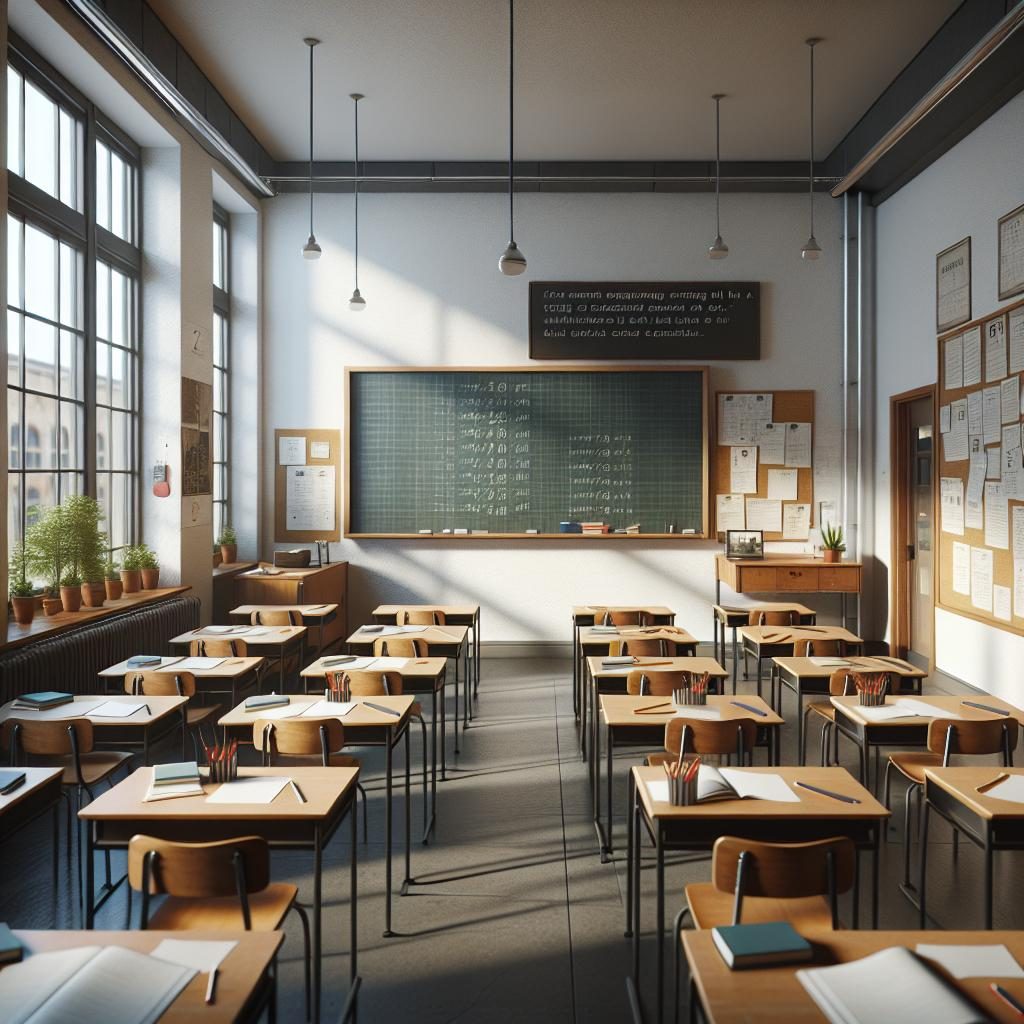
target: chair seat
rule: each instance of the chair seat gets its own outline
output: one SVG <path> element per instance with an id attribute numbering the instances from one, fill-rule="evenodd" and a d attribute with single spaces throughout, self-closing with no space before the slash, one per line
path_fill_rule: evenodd
<path id="1" fill-rule="evenodd" d="M 104 750 L 85 753 L 80 756 L 80 761 L 83 781 L 87 786 L 105 780 L 132 757 L 130 753 Z M 77 786 L 79 781 L 72 756 L 68 756 L 54 759 L 50 762 L 52 766 L 63 768 L 62 785 L 69 786 Z"/>
<path id="2" fill-rule="evenodd" d="M 836 717 L 836 707 L 829 701 L 814 701 L 805 705 L 805 713 L 812 713 L 816 714 L 830 722 L 834 722 Z"/>
<path id="3" fill-rule="evenodd" d="M 940 767 L 942 763 L 942 757 L 938 753 L 925 752 L 902 752 L 891 754 L 889 759 L 891 764 L 912 782 L 923 785 L 925 780 L 924 770 L 928 767 Z"/>
<path id="4" fill-rule="evenodd" d="M 802 898 L 784 899 L 745 897 L 742 904 L 741 923 L 762 923 L 787 921 L 802 933 L 808 930 L 832 930 L 831 910 L 828 902 L 822 895 Z M 704 929 L 733 924 L 734 893 L 720 891 L 711 883 L 696 883 L 686 886 L 685 893 L 695 928 Z"/>
<path id="5" fill-rule="evenodd" d="M 186 710 L 186 723 L 188 727 L 197 726 L 206 722 L 212 718 L 215 720 L 224 712 L 220 705 L 202 705 L 190 706 Z"/>
<path id="6" fill-rule="evenodd" d="M 348 755 L 337 753 L 329 755 L 329 765 L 333 767 L 360 768 L 361 766 L 358 758 Z"/>
<path id="7" fill-rule="evenodd" d="M 241 906 L 237 896 L 215 898 L 191 899 L 169 896 L 150 917 L 148 927 L 152 930 L 237 930 L 243 927 Z M 274 931 L 281 927 L 284 918 L 297 897 L 297 886 L 285 883 L 272 883 L 263 890 L 249 895 L 252 931 Z"/>

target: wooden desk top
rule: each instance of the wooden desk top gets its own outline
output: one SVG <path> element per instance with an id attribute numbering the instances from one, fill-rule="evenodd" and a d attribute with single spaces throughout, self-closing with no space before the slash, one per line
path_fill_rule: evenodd
<path id="1" fill-rule="evenodd" d="M 823 558 L 805 554 L 794 554 L 770 553 L 759 559 L 737 558 L 729 558 L 723 553 L 717 553 L 716 558 L 716 564 L 727 563 L 747 567 L 786 567 L 791 566 L 814 567 L 821 567 L 826 566 L 831 568 L 850 567 L 861 568 L 863 563 L 844 559 L 840 562 L 826 563 Z"/>
<path id="2" fill-rule="evenodd" d="M 907 694 L 900 694 L 886 698 L 886 705 L 891 705 L 902 700 L 910 700 L 935 707 L 935 718 L 952 717 L 973 720 L 989 720 L 1001 716 L 963 705 L 963 697 L 943 695 L 920 696 Z M 869 709 L 869 715 L 863 715 L 858 695 L 831 697 L 832 704 L 847 717 L 861 725 L 877 725 L 898 728 L 902 727 L 919 728 L 931 720 L 920 716 L 890 719 L 880 722 L 871 718 Z M 998 698 L 986 695 L 979 698 L 979 702 L 1006 709 L 1024 726 L 1024 711 Z"/>
<path id="3" fill-rule="evenodd" d="M 376 607 L 370 614 L 375 615 L 394 615 L 403 610 L 432 611 L 440 611 L 446 615 L 469 616 L 474 616 L 479 613 L 480 604 L 383 604 Z"/>
<path id="4" fill-rule="evenodd" d="M 995 798 L 987 794 L 978 793 L 976 788 L 990 782 L 1001 774 L 1024 775 L 1024 767 L 991 766 L 928 768 L 924 770 L 929 782 L 944 790 L 984 819 L 1024 817 L 1024 804 Z"/>
<path id="5" fill-rule="evenodd" d="M 258 563 L 242 561 L 231 563 L 221 563 L 213 568 L 213 574 L 214 578 L 225 576 L 235 575 L 252 569 L 256 567 Z"/>
<path id="6" fill-rule="evenodd" d="M 224 640 L 243 639 L 249 646 L 266 645 L 278 645 L 298 639 L 308 631 L 306 626 L 277 627 L 269 626 L 238 626 L 233 633 L 209 632 L 203 627 L 178 635 L 167 642 L 171 644 L 188 644 L 196 640 Z M 261 632 L 249 632 L 249 630 L 258 630 Z"/>
<path id="7" fill-rule="evenodd" d="M 876 657 L 845 656 L 842 660 L 848 663 L 850 669 L 867 672 L 885 672 L 907 678 L 926 678 L 928 672 L 899 659 L 884 659 Z M 818 665 L 809 657 L 774 657 L 772 661 L 792 676 L 798 678 L 830 678 L 834 671 L 845 666 L 839 665 Z"/>
<path id="8" fill-rule="evenodd" d="M 254 931 L 189 931 L 186 935 L 179 931 L 33 931 L 20 929 L 13 932 L 25 947 L 26 959 L 32 954 L 89 946 L 119 946 L 147 955 L 165 939 L 197 941 L 235 941 L 237 945 L 218 967 L 215 1002 L 208 1006 L 204 1000 L 209 975 L 198 973 L 159 1019 L 160 1024 L 190 1024 L 195 1020 L 207 1024 L 230 1024 L 238 1020 L 261 977 L 267 971 L 284 939 L 283 931 L 262 932 Z"/>
<path id="9" fill-rule="evenodd" d="M 914 949 L 918 943 L 949 945 L 1004 944 L 1019 963 L 1024 963 L 1024 931 L 886 931 L 852 930 L 822 931 L 806 936 L 813 942 L 815 953 L 813 962 L 735 971 L 729 969 L 714 944 L 711 930 L 696 931 L 684 929 L 682 933 L 684 950 L 710 1024 L 774 1024 L 779 1021 L 817 1023 L 827 1021 L 796 977 L 797 969 L 857 960 L 891 946 L 905 946 Z M 1019 1021 L 1019 1016 L 989 991 L 990 981 L 997 980 L 1019 1001 L 1024 1001 L 1024 979 L 973 978 L 954 981 L 955 986 L 982 1007 L 989 1018 L 1001 1022 Z"/>
<path id="10" fill-rule="evenodd" d="M 347 563 L 343 562 L 336 562 L 325 565 L 312 565 L 308 567 L 292 568 L 275 567 L 271 562 L 260 562 L 255 568 L 249 570 L 242 574 L 248 580 L 259 580 L 263 579 L 272 580 L 303 580 L 313 575 Z M 267 571 L 256 572 L 256 569 Z"/>
<path id="11" fill-rule="evenodd" d="M 591 656 L 586 659 L 592 678 L 626 678 L 630 672 L 648 667 L 658 671 L 676 671 L 683 670 L 698 673 L 707 673 L 712 676 L 725 677 L 729 674 L 715 659 L 704 657 L 683 657 L 659 658 L 654 656 L 635 659 L 637 663 L 630 665 L 602 666 L 602 656 Z"/>
<path id="12" fill-rule="evenodd" d="M 230 610 L 228 615 L 243 617 L 248 623 L 253 612 L 284 612 L 289 611 L 298 612 L 304 618 L 327 618 L 338 610 L 338 603 L 327 603 L 325 604 L 285 604 L 279 605 L 257 604 L 248 604 L 239 606 Z"/>
<path id="13" fill-rule="evenodd" d="M 262 657 L 246 657 L 244 658 L 226 658 L 218 665 L 208 669 L 187 669 L 196 679 L 233 679 L 246 675 L 265 661 Z M 160 665 L 140 667 L 129 667 L 126 660 L 101 671 L 98 676 L 105 678 L 122 678 L 129 673 L 171 670 L 185 661 L 186 656 L 175 656 L 173 657 L 162 657 Z"/>
<path id="14" fill-rule="evenodd" d="M 721 620 L 731 615 L 747 614 L 751 611 L 784 611 L 795 612 L 802 616 L 812 616 L 817 614 L 815 610 L 801 604 L 793 602 L 753 602 L 743 605 L 713 605 L 713 611 Z"/>
<path id="15" fill-rule="evenodd" d="M 44 786 L 52 780 L 57 779 L 63 774 L 61 768 L 37 767 L 22 767 L 15 770 L 24 772 L 27 780 L 18 788 L 7 794 L 0 794 L 0 815 L 35 795 Z M 57 790 L 59 794 L 59 782 L 58 781 Z"/>
<path id="16" fill-rule="evenodd" d="M 377 638 L 392 639 L 414 639 L 418 638 L 426 640 L 428 644 L 445 645 L 460 645 L 466 641 L 470 627 L 463 625 L 445 625 L 443 626 L 427 626 L 418 632 L 388 633 L 381 633 L 375 630 L 369 633 L 363 632 L 362 625 L 349 636 L 346 642 L 350 644 L 372 644 Z"/>
<path id="17" fill-rule="evenodd" d="M 646 696 L 600 694 L 601 713 L 607 725 L 612 728 L 657 726 L 665 724 L 675 717 L 685 718 L 688 708 L 684 707 L 669 709 L 662 713 L 635 714 L 636 709 L 649 707 L 672 699 Z M 721 695 L 707 695 L 708 708 L 718 708 L 722 720 L 750 718 L 759 726 L 783 725 L 784 721 L 762 698 L 745 694 L 740 697 Z M 758 716 L 736 705 L 737 699 L 766 713 L 764 717 Z"/>
<path id="18" fill-rule="evenodd" d="M 10 719 L 20 719 L 28 721 L 62 721 L 77 718 L 88 718 L 94 728 L 115 727 L 147 727 L 176 712 L 189 700 L 185 696 L 137 696 L 120 693 L 105 695 L 75 695 L 72 702 L 39 711 L 15 709 L 11 701 L 0 707 L 0 723 Z M 141 703 L 148 706 L 149 713 L 143 708 L 128 717 L 118 718 L 91 717 L 88 713 L 88 708 L 97 708 L 100 704 L 111 703 Z"/>
<path id="19" fill-rule="evenodd" d="M 384 671 L 397 674 L 405 678 L 436 678 L 446 671 L 447 659 L 440 657 L 420 659 L 409 659 L 381 657 L 375 659 L 375 663 L 368 667 L 367 671 Z M 324 661 L 334 661 L 339 655 L 328 655 L 315 661 L 301 670 L 300 676 L 312 678 L 325 678 L 328 672 L 345 672 L 346 664 L 324 665 Z"/>
<path id="20" fill-rule="evenodd" d="M 792 643 L 797 640 L 841 640 L 853 644 L 863 643 L 862 639 L 844 628 L 832 626 L 806 626 L 784 627 L 760 626 L 740 626 L 738 630 L 739 635 L 759 645 L 764 644 L 776 645 Z"/>
<path id="21" fill-rule="evenodd" d="M 666 617 L 675 616 L 676 612 L 666 606 L 652 605 L 597 605 L 581 605 L 573 606 L 572 612 L 573 618 L 592 616 L 596 613 L 609 611 L 620 612 L 643 612 L 653 615 Z"/>
<path id="22" fill-rule="evenodd" d="M 332 716 L 328 713 L 315 718 L 337 717 L 347 730 L 363 727 L 381 728 L 388 727 L 398 728 L 407 722 L 415 698 L 410 695 L 396 696 L 378 696 L 354 699 L 355 706 L 345 714 Z M 249 726 L 263 717 L 259 711 L 247 711 L 243 700 L 219 719 L 218 724 L 224 728 Z M 289 695 L 289 704 L 311 706 L 323 699 L 320 695 Z M 398 717 L 367 707 L 366 700 L 401 712 Z M 272 719 L 272 712 L 277 709 L 265 709 L 267 719 Z M 286 774 L 283 770 L 276 774 Z M 275 772 L 268 770 L 271 775 Z"/>
<path id="23" fill-rule="evenodd" d="M 281 819 L 315 821 L 326 818 L 349 789 L 354 786 L 359 773 L 359 768 L 304 766 L 281 767 L 239 767 L 239 777 L 262 776 L 287 776 L 298 783 L 307 801 L 300 803 L 289 786 L 285 786 L 270 804 L 210 803 L 205 797 L 219 788 L 217 784 L 203 783 L 204 795 L 145 802 L 144 797 L 152 780 L 153 768 L 141 767 L 115 786 L 100 793 L 78 813 L 81 819 L 107 821 L 128 820 L 141 822 L 179 820 L 228 820 Z"/>
<path id="24" fill-rule="evenodd" d="M 889 817 L 891 813 L 843 767 L 760 767 L 737 769 L 746 772 L 780 775 L 800 798 L 798 802 L 780 802 L 755 799 L 734 799 L 708 802 L 687 806 L 675 806 L 668 802 L 653 801 L 645 781 L 664 781 L 666 777 L 662 767 L 632 767 L 642 803 L 650 819 L 695 817 L 736 821 L 765 818 L 784 819 L 876 819 Z M 798 780 L 857 799 L 860 803 L 850 804 L 792 786 Z"/>
<path id="25" fill-rule="evenodd" d="M 618 627 L 614 633 L 602 629 L 596 630 L 584 626 L 579 633 L 581 644 L 594 644 L 635 639 L 672 640 L 677 642 L 694 644 L 698 642 L 690 633 L 681 627 L 668 625 L 645 627 Z"/>

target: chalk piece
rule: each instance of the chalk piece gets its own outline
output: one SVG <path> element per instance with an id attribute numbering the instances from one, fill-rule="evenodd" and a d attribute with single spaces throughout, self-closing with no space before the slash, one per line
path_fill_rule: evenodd
<path id="1" fill-rule="evenodd" d="M 429 535 L 433 533 L 434 532 L 430 529 L 420 529 L 417 533 L 424 535 Z"/>
<path id="2" fill-rule="evenodd" d="M 455 528 L 454 533 L 457 535 L 466 535 L 470 532 L 468 528 Z"/>
<path id="3" fill-rule="evenodd" d="M 525 531 L 526 534 L 538 534 L 539 530 L 536 528 L 527 528 Z"/>

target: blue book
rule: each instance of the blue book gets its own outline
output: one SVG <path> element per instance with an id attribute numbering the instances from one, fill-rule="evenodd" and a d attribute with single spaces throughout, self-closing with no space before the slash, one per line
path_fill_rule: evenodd
<path id="1" fill-rule="evenodd" d="M 16 963 L 22 959 L 23 949 L 21 942 L 14 935 L 6 923 L 0 923 L 0 964 Z"/>
<path id="2" fill-rule="evenodd" d="M 282 694 L 268 694 L 266 695 L 257 695 L 247 698 L 245 702 L 245 710 L 248 712 L 290 704 L 290 699 L 288 695 Z"/>
<path id="3" fill-rule="evenodd" d="M 162 658 L 159 656 L 139 655 L 128 658 L 126 662 L 127 667 L 132 668 L 141 668 L 154 665 L 159 666 L 162 662 Z"/>
<path id="4" fill-rule="evenodd" d="M 15 708 L 24 709 L 43 709 L 57 706 L 74 701 L 73 693 L 54 691 L 39 692 L 19 695 L 15 700 Z"/>
<path id="5" fill-rule="evenodd" d="M 811 959 L 813 952 L 811 944 L 796 932 L 788 922 L 771 922 L 758 924 L 744 924 L 712 928 L 712 936 L 716 947 L 729 967 L 735 969 L 799 962 Z"/>

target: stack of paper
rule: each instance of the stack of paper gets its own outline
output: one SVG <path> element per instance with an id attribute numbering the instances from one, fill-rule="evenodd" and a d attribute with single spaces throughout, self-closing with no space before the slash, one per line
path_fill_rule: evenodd
<path id="1" fill-rule="evenodd" d="M 207 797 L 207 801 L 216 804 L 270 804 L 291 780 L 287 777 L 273 776 L 245 776 L 221 785 Z"/>
<path id="2" fill-rule="evenodd" d="M 355 707 L 355 702 L 347 702 L 331 701 L 324 699 L 305 706 L 302 712 L 302 717 L 338 718 L 346 715 Z"/>
<path id="3" fill-rule="evenodd" d="M 87 712 L 87 717 L 94 718 L 127 718 L 148 707 L 144 701 L 136 702 L 114 701 L 107 701 Z"/>

